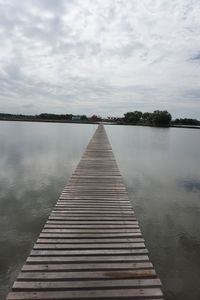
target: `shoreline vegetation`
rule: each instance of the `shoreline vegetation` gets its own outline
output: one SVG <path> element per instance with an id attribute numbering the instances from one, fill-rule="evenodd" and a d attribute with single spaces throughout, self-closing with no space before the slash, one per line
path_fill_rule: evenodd
<path id="1" fill-rule="evenodd" d="M 139 111 L 128 112 L 124 114 L 124 117 L 111 117 L 103 118 L 99 116 L 95 115 L 88 117 L 85 115 L 61 114 L 56 114 L 42 113 L 38 115 L 30 115 L 16 114 L 0 113 L 0 121 L 13 121 L 36 122 L 44 122 L 67 123 L 71 123 L 92 124 L 102 122 L 105 124 L 122 125 L 132 125 L 160 127 L 170 127 L 187 128 L 191 128 L 200 129 L 200 121 L 196 119 L 186 118 L 182 118 L 173 120 L 171 114 L 167 111 L 161 111 L 157 110 L 151 113 L 147 112 L 143 113 Z"/>

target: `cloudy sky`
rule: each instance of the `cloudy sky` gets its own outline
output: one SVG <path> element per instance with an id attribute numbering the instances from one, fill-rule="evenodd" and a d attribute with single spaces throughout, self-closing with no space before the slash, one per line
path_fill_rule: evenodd
<path id="1" fill-rule="evenodd" d="M 194 0 L 25 0 L 0 0 L 0 112 L 36 114 L 43 112 L 84 114 L 121 115 L 125 112 L 134 110 L 151 111 L 158 109 L 166 109 L 172 113 L 173 117 L 183 116 L 188 117 L 200 118 L 200 0 Z"/>

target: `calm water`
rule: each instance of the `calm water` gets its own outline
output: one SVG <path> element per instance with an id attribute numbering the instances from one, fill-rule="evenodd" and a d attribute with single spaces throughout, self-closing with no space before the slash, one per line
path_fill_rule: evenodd
<path id="1" fill-rule="evenodd" d="M 126 185 L 143 233 L 145 238 L 147 247 L 150 252 L 150 256 L 158 274 L 162 280 L 166 300 L 195 300 L 200 299 L 200 287 L 199 283 L 200 277 L 200 130 L 194 129 L 170 128 L 160 128 L 120 126 L 114 126 L 107 129 L 111 143 Z"/>
<path id="2" fill-rule="evenodd" d="M 162 281 L 166 300 L 200 299 L 200 287 L 199 283 L 200 273 L 200 173 L 200 130 L 184 129 L 161 129 L 141 127 L 117 126 L 105 126 L 109 137 L 132 202 L 142 229 L 151 258 Z M 0 268 L 0 298 L 3 299 L 29 252 L 45 221 L 63 188 L 80 159 L 84 149 L 95 130 L 96 126 L 88 125 L 6 122 L 0 122 Z"/>

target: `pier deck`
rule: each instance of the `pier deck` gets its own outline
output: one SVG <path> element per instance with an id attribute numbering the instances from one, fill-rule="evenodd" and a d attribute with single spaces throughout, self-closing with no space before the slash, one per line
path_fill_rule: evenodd
<path id="1" fill-rule="evenodd" d="M 149 259 L 147 250 L 126 190 L 109 142 L 104 127 L 99 125 L 72 177 L 62 193 L 47 221 L 27 260 L 7 297 L 8 300 L 53 299 L 65 300 L 74 299 L 114 299 L 163 299 L 161 284 Z"/>

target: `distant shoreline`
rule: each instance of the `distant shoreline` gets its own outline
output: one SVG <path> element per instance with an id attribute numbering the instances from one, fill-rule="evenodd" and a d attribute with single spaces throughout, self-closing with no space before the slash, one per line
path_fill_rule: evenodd
<path id="1" fill-rule="evenodd" d="M 181 128 L 196 129 L 200 129 L 200 126 L 190 125 L 178 125 L 160 126 L 156 126 L 141 124 L 128 124 L 112 122 L 111 121 L 107 122 L 103 122 L 99 121 L 95 122 L 89 121 L 81 121 L 63 120 L 55 120 L 45 119 L 47 120 L 41 119 L 22 119 L 14 118 L 10 119 L 0 118 L 0 121 L 9 121 L 26 122 L 30 122 L 49 123 L 60 123 L 79 124 L 97 124 L 102 123 L 105 125 L 116 125 L 135 126 L 142 126 L 149 127 L 168 128 Z"/>
<path id="2" fill-rule="evenodd" d="M 193 125 L 170 125 L 170 127 L 174 127 L 177 128 L 175 127 L 179 128 L 183 128 L 196 129 L 200 129 L 200 126 L 196 125 L 197 126 Z"/>
<path id="3" fill-rule="evenodd" d="M 75 123 L 80 124 L 96 124 L 96 123 L 89 121 L 80 121 L 64 120 L 58 120 L 42 119 L 33 119 L 27 118 L 29 119 L 23 118 L 25 119 L 14 118 L 10 119 L 0 118 L 0 121 L 11 121 L 28 122 L 40 122 L 44 123 L 42 122 L 53 123 L 70 123 L 77 124 Z"/>

